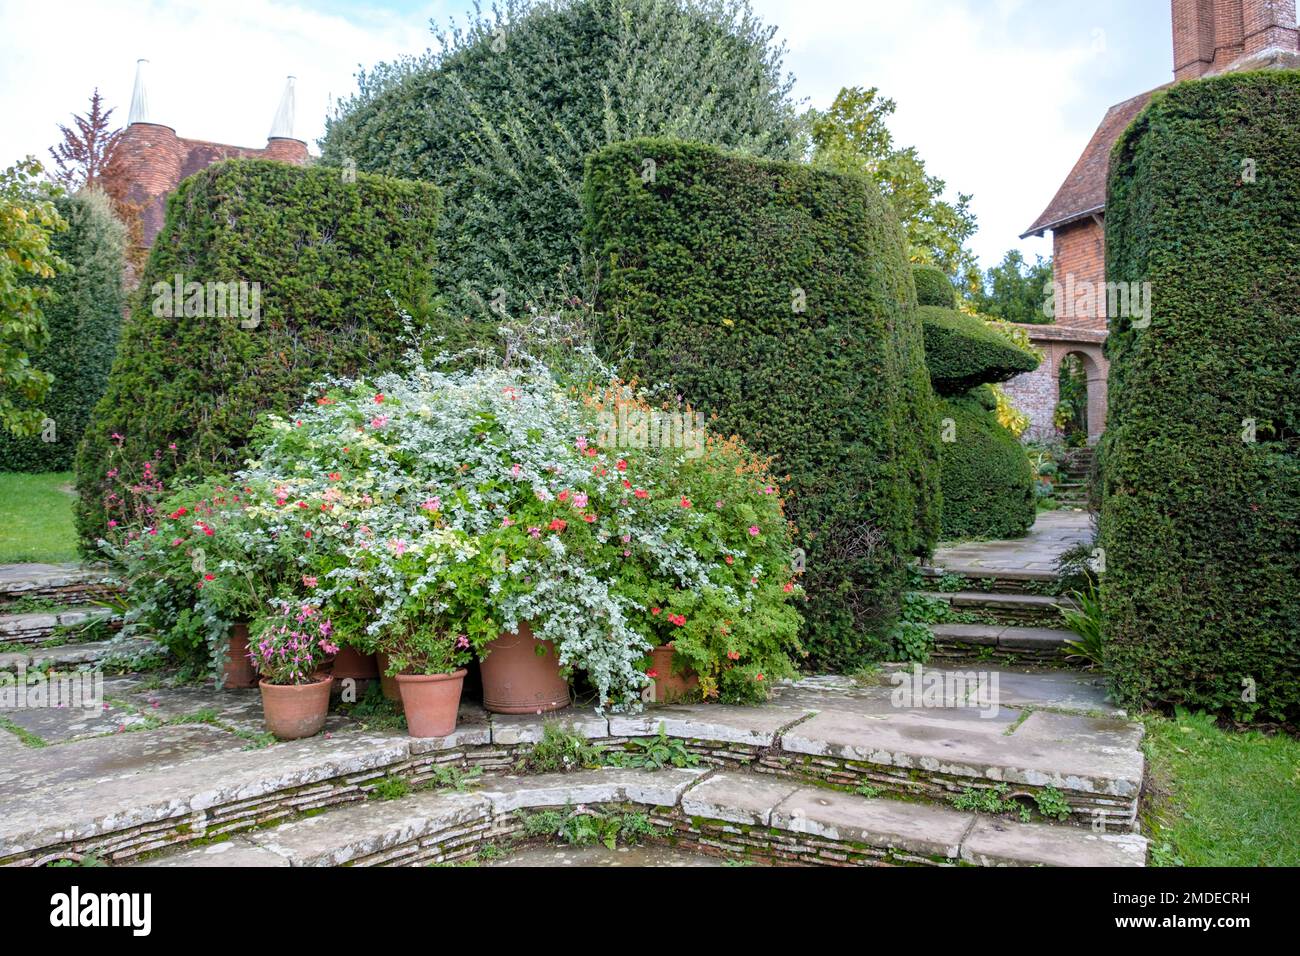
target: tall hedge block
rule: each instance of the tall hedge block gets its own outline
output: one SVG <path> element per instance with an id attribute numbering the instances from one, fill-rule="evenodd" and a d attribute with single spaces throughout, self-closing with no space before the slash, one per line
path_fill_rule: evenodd
<path id="1" fill-rule="evenodd" d="M 608 147 L 588 160 L 586 184 L 587 236 L 593 261 L 601 270 L 602 342 L 631 370 L 650 382 L 670 381 L 685 398 L 774 459 L 776 472 L 788 476 L 790 511 L 806 554 L 806 645 L 818 666 L 846 667 L 883 653 L 883 638 L 895 616 L 908 556 L 929 549 L 938 531 L 937 430 L 901 229 L 873 183 L 792 163 L 753 160 L 695 144 L 649 139 Z"/>
<path id="2" fill-rule="evenodd" d="M 328 374 L 373 373 L 394 365 L 404 348 L 399 307 L 419 314 L 429 306 L 439 194 L 433 186 L 369 175 L 344 176 L 336 169 L 297 167 L 270 161 L 235 160 L 217 164 L 185 180 L 169 200 L 166 222 L 153 247 L 108 382 L 78 454 L 79 530 L 87 542 L 102 531 L 106 471 L 139 468 L 150 458 L 162 480 L 225 471 L 241 462 L 241 451 L 259 413 L 271 410 L 288 412 L 300 403 L 309 384 Z M 240 306 L 253 306 L 252 289 L 259 290 L 256 310 L 220 303 L 207 284 L 241 284 Z M 187 284 L 198 282 L 205 292 L 195 301 Z M 180 276 L 182 296 L 173 294 Z"/>
<path id="3" fill-rule="evenodd" d="M 109 200 L 99 191 L 87 190 L 56 200 L 58 211 L 68 223 L 67 230 L 54 234 L 52 246 L 71 268 L 52 279 L 53 297 L 43 306 L 50 333 L 49 343 L 32 357 L 33 365 L 55 377 L 41 407 L 46 416 L 46 426 L 41 435 L 20 439 L 0 431 L 0 471 L 63 471 L 71 469 L 75 452 L 95 403 L 104 391 L 122 323 L 123 293 L 122 281 L 127 230 L 114 215 Z"/>
<path id="4" fill-rule="evenodd" d="M 1180 84 L 1157 96 L 1118 143 L 1112 158 L 1106 224 L 1109 280 L 1151 283 L 1151 321 L 1114 318 L 1107 348 L 1111 364 L 1101 527 L 1107 565 L 1102 585 L 1108 669 L 1126 704 L 1183 705 L 1250 718 L 1293 719 L 1300 714 L 1300 348 L 1300 92 L 1300 73 L 1270 72 L 1228 76 Z"/>
<path id="5" fill-rule="evenodd" d="M 984 538 L 1003 539 L 1024 536 L 1033 525 L 1036 515 L 1033 472 L 1025 451 L 1015 436 L 998 422 L 994 412 L 996 402 L 989 388 L 978 388 L 964 394 L 940 399 L 942 516 L 941 536 L 945 541 Z"/>
<path id="6" fill-rule="evenodd" d="M 934 388 L 941 395 L 960 395 L 979 385 L 1004 382 L 1020 374 L 1036 369 L 1040 361 L 1038 356 L 1022 348 L 981 318 L 945 308 L 923 306 L 918 309 L 923 331 L 926 361 Z"/>

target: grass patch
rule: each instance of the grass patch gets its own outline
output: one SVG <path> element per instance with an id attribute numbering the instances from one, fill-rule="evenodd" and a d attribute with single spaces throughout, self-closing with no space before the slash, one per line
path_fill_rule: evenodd
<path id="1" fill-rule="evenodd" d="M 1151 864 L 1170 866 L 1300 866 L 1300 741 L 1287 736 L 1223 730 L 1208 716 L 1180 711 L 1172 719 L 1148 715 L 1144 748 L 1148 761 L 1148 786 L 1142 809 L 1143 825 L 1152 842 Z"/>
<path id="2" fill-rule="evenodd" d="M 73 514 L 75 495 L 72 487 L 73 475 L 70 471 L 40 474 L 0 473 L 0 564 L 15 563 L 59 563 L 78 560 Z"/>

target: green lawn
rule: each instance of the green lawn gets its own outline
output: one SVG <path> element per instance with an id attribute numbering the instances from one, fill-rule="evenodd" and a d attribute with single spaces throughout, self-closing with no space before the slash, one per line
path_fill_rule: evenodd
<path id="1" fill-rule="evenodd" d="M 27 562 L 57 563 L 78 560 L 73 518 L 73 474 L 69 472 L 38 474 L 0 473 L 0 564 Z"/>
<path id="2" fill-rule="evenodd" d="M 1241 733 L 1222 730 L 1209 717 L 1182 713 L 1171 719 L 1150 716 L 1145 720 L 1149 791 L 1144 801 L 1143 818 L 1152 841 L 1151 862 L 1159 866 L 1300 866 L 1300 741 L 1285 735 L 1266 736 L 1257 732 Z"/>

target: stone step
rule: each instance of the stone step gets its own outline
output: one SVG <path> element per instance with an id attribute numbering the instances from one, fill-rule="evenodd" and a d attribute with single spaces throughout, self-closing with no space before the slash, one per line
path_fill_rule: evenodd
<path id="1" fill-rule="evenodd" d="M 161 651 L 160 645 L 147 638 L 118 638 L 108 640 L 65 644 L 49 648 L 27 647 L 16 651 L 0 653 L 0 672 L 14 672 L 21 666 L 27 668 L 49 668 L 61 670 L 102 663 L 111 659 L 128 659 Z"/>
<path id="2" fill-rule="evenodd" d="M 927 597 L 945 601 L 956 611 L 977 614 L 984 623 L 1015 625 L 1054 625 L 1061 622 L 1059 605 L 1069 605 L 1069 598 L 1023 593 L 1010 593 L 979 591 L 947 592 L 931 591 L 921 592 Z"/>
<path id="3" fill-rule="evenodd" d="M 121 593 L 121 583 L 104 567 L 80 564 L 0 564 L 0 612 L 5 606 L 21 602 L 66 606 L 84 604 L 89 600 L 112 597 Z"/>
<path id="4" fill-rule="evenodd" d="M 1039 569 L 955 569 L 923 564 L 919 570 L 924 579 L 934 587 L 943 578 L 957 578 L 966 584 L 960 590 L 1017 594 L 1036 593 L 1036 589 L 1045 589 L 1060 578 L 1055 570 L 1045 568 Z"/>
<path id="5" fill-rule="evenodd" d="M 657 771 L 606 770 L 500 779 L 473 790 L 418 793 L 387 802 L 374 800 L 143 862 L 142 866 L 253 866 L 422 865 L 471 859 L 484 844 L 509 845 L 525 839 L 525 814 L 546 808 L 588 813 L 612 810 L 644 814 L 652 830 L 641 838 L 649 843 L 669 842 L 676 848 L 762 862 L 820 865 L 889 864 L 968 865 L 1143 866 L 1147 841 L 1134 834 L 1094 834 L 1085 830 L 1023 823 L 945 808 L 841 792 L 742 772 L 669 769 Z"/>
<path id="6" fill-rule="evenodd" d="M 64 631 L 85 626 L 96 620 L 104 620 L 111 631 L 117 629 L 121 623 L 109 609 L 96 606 L 83 606 L 39 612 L 0 614 L 0 644 L 39 644 Z"/>
<path id="7" fill-rule="evenodd" d="M 1078 640 L 1076 633 L 1063 629 L 1009 626 L 998 624 L 936 624 L 930 626 L 935 638 L 935 648 L 931 659 L 945 661 L 981 661 L 996 660 L 1000 662 L 1058 665 L 1068 663 L 1067 656 L 1073 653 L 1066 641 Z"/>

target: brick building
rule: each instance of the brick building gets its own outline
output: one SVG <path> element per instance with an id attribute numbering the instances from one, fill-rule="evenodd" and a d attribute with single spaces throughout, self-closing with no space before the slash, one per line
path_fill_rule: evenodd
<path id="1" fill-rule="evenodd" d="M 1105 422 L 1107 363 L 1102 351 L 1107 329 L 1108 301 L 1105 288 L 1104 220 L 1109 156 L 1118 137 L 1143 110 L 1156 90 L 1151 90 L 1111 107 L 1053 200 L 1021 238 L 1052 232 L 1054 252 L 1054 324 L 1023 326 L 1046 357 L 1038 370 L 1018 377 L 1005 385 L 1009 397 L 1031 418 L 1029 437 L 1044 438 L 1056 434 L 1052 421 L 1058 395 L 1061 362 L 1068 355 L 1077 355 L 1086 374 L 1088 386 L 1088 430 L 1090 444 L 1099 438 Z M 1172 0 L 1174 82 L 1226 72 L 1254 69 L 1300 68 L 1296 0 Z M 1117 305 L 1112 294 L 1109 307 Z"/>
<path id="2" fill-rule="evenodd" d="M 233 158 L 264 158 L 305 166 L 308 161 L 307 143 L 294 135 L 294 76 L 288 78 L 265 148 L 240 147 L 178 136 L 174 127 L 162 122 L 151 113 L 146 86 L 147 60 L 139 60 L 137 68 L 128 125 L 117 149 L 127 185 L 125 199 L 141 207 L 143 242 L 150 247 L 164 223 L 166 197 L 187 177 L 218 161 Z"/>

